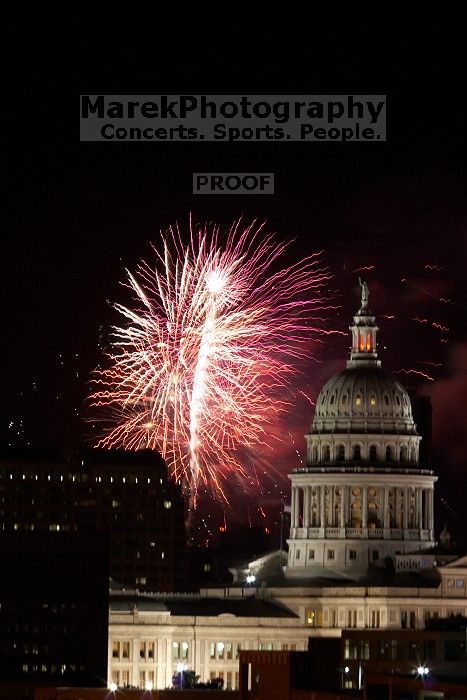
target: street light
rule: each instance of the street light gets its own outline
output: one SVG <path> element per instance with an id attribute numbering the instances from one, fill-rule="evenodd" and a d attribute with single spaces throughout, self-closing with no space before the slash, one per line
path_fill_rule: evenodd
<path id="1" fill-rule="evenodd" d="M 145 685 L 145 690 L 150 691 L 152 691 L 153 687 L 153 683 L 151 681 L 147 681 Z"/>
<path id="2" fill-rule="evenodd" d="M 117 691 L 117 684 L 114 682 L 112 682 L 109 687 L 110 691 L 114 693 Z"/>
<path id="3" fill-rule="evenodd" d="M 255 583 L 256 579 L 257 578 L 253 575 L 247 575 L 246 579 L 246 583 L 251 585 Z"/>
<path id="4" fill-rule="evenodd" d="M 417 671 L 418 675 L 423 676 L 424 676 L 428 675 L 429 671 L 429 669 L 425 666 L 419 666 L 417 669 Z"/>

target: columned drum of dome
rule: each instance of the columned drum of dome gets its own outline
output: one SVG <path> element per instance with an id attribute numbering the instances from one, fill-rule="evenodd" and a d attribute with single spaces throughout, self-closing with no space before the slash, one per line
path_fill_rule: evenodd
<path id="1" fill-rule="evenodd" d="M 434 546 L 434 484 L 437 479 L 433 472 L 419 464 L 419 437 L 413 418 L 409 396 L 401 384 L 382 369 L 377 356 L 377 326 L 368 304 L 368 286 L 360 281 L 362 292 L 361 305 L 353 320 L 351 353 L 345 370 L 334 376 L 325 384 L 317 399 L 314 418 L 307 436 L 307 467 L 295 469 L 290 475 L 292 492 L 291 522 L 287 577 L 316 576 L 357 578 L 367 573 L 370 568 L 382 566 L 386 557 L 396 553 L 420 551 Z"/>

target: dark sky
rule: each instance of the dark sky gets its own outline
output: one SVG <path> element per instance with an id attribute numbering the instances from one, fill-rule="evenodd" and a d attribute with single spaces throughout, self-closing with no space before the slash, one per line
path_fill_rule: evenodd
<path id="1" fill-rule="evenodd" d="M 384 366 L 393 371 L 416 370 L 432 376 L 433 382 L 412 372 L 396 375 L 408 386 L 431 396 L 434 404 L 434 448 L 440 465 L 442 506 L 453 527 L 462 529 L 462 484 L 465 490 L 467 402 L 466 256 L 465 81 L 461 19 L 424 10 L 409 17 L 406 10 L 350 6 L 323 20 L 311 13 L 306 18 L 286 16 L 286 9 L 267 7 L 259 24 L 235 5 L 226 4 L 220 17 L 208 6 L 196 6 L 195 17 L 159 18 L 146 22 L 135 14 L 118 25 L 108 16 L 101 23 L 84 15 L 41 13 L 11 27 L 6 94 L 6 188 L 9 204 L 5 212 L 1 263 L 3 327 L 2 358 L 3 400 L 0 415 L 0 440 L 5 444 L 81 444 L 88 429 L 82 422 L 88 380 L 115 316 L 106 300 L 126 300 L 121 286 L 125 267 L 132 269 L 164 227 L 178 220 L 184 226 L 191 211 L 197 221 L 214 220 L 225 226 L 240 215 L 265 221 L 282 238 L 295 238 L 292 259 L 321 249 L 334 277 L 331 285 L 343 307 L 329 322 L 330 327 L 346 330 L 358 300 L 355 268 L 374 265 L 366 274 L 381 329 L 380 342 Z M 388 94 L 388 138 L 386 143 L 108 144 L 78 142 L 78 94 Z M 192 172 L 275 172 L 275 196 L 192 196 Z M 322 382 L 342 366 L 349 341 L 333 335 L 316 352 L 322 365 L 312 365 L 302 384 L 314 398 Z M 299 403 L 289 427 L 299 441 L 311 417 L 311 406 Z M 280 454 L 285 470 L 294 464 L 294 450 Z"/>

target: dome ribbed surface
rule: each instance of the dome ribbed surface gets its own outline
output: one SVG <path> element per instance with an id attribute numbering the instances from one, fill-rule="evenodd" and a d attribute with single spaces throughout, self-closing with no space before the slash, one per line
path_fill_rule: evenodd
<path id="1" fill-rule="evenodd" d="M 413 432 L 414 428 L 410 398 L 402 385 L 388 373 L 377 367 L 347 369 L 334 376 L 325 384 L 317 399 L 312 429 L 322 430 L 323 424 L 330 420 L 338 424 L 343 420 L 352 431 L 352 420 L 360 425 L 362 419 L 371 422 L 376 421 L 380 424 L 386 422 L 392 426 L 397 422 L 409 432 Z"/>

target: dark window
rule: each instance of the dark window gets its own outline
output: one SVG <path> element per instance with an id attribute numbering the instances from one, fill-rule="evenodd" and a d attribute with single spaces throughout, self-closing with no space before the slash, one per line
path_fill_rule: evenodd
<path id="1" fill-rule="evenodd" d="M 352 549 L 350 550 L 349 551 L 349 559 L 352 560 L 356 560 L 356 550 Z"/>
<path id="2" fill-rule="evenodd" d="M 376 460 L 377 458 L 377 449 L 375 445 L 371 445 L 373 446 L 370 446 L 370 450 L 369 454 L 370 460 Z"/>
<path id="3" fill-rule="evenodd" d="M 450 640 L 445 642 L 445 661 L 459 661 L 465 658 L 465 643 L 460 640 Z"/>
<path id="4" fill-rule="evenodd" d="M 436 653 L 436 645 L 435 640 L 431 639 L 432 640 L 426 640 L 424 643 L 424 660 L 426 661 L 430 661 L 435 659 Z"/>
<path id="5" fill-rule="evenodd" d="M 353 458 L 356 459 L 356 460 L 361 458 L 361 449 L 360 445 L 355 445 L 353 451 Z"/>

